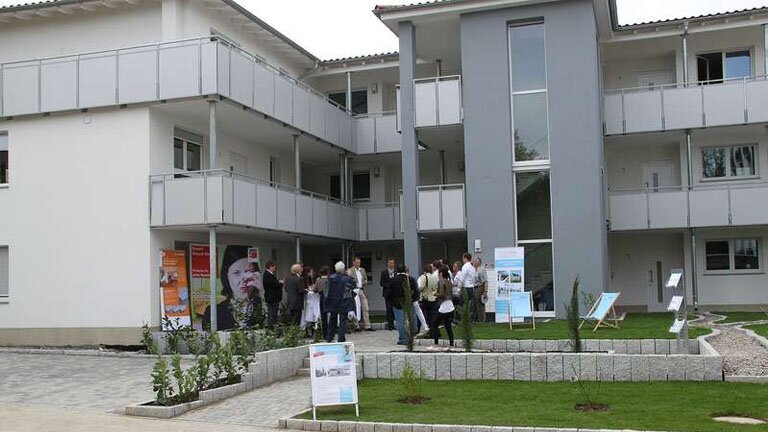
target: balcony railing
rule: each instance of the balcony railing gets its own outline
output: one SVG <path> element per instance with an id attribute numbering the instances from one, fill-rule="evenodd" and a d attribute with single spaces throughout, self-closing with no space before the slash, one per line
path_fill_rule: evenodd
<path id="1" fill-rule="evenodd" d="M 396 114 L 393 110 L 388 112 L 363 114 L 355 116 L 356 153 L 361 154 L 371 154 L 391 152 L 399 152 L 402 147 L 402 141 L 397 129 L 396 120 Z"/>
<path id="2" fill-rule="evenodd" d="M 0 116 L 5 117 L 166 100 L 218 94 L 343 148 L 353 150 L 352 117 L 338 105 L 325 96 L 282 72 L 259 57 L 252 55 L 214 36 L 202 37 L 123 48 L 0 64 Z"/>
<path id="3" fill-rule="evenodd" d="M 610 227 L 611 231 L 703 227 L 763 225 L 768 223 L 768 182 L 757 183 L 705 185 L 700 185 L 692 187 L 678 186 L 654 189 L 611 191 L 609 198 L 609 213 Z"/>
<path id="4" fill-rule="evenodd" d="M 414 79 L 414 115 L 415 127 L 428 127 L 461 124 L 463 120 L 461 75 L 456 75 Z M 400 109 L 401 105 L 400 96 L 400 90 L 397 86 L 398 130 L 400 130 Z"/>
<path id="5" fill-rule="evenodd" d="M 396 201 L 392 203 L 376 203 L 357 205 L 358 213 L 359 241 L 375 241 L 397 239 L 402 239 L 401 218 L 401 207 Z"/>
<path id="6" fill-rule="evenodd" d="M 463 184 L 447 184 L 443 185 L 432 185 L 418 186 L 418 231 L 461 230 L 466 229 L 465 194 Z M 401 209 L 402 207 L 402 191 L 401 193 Z"/>
<path id="7" fill-rule="evenodd" d="M 604 96 L 604 133 L 608 135 L 656 131 L 674 130 L 764 122 L 768 121 L 768 81 L 765 76 L 756 76 L 736 79 L 663 85 L 650 88 L 633 88 L 607 91 Z"/>

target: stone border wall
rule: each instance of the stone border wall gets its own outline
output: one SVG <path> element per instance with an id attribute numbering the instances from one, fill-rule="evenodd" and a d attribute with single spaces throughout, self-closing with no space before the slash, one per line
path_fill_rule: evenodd
<path id="1" fill-rule="evenodd" d="M 513 427 L 454 425 L 393 423 L 346 421 L 294 419 L 279 419 L 277 428 L 310 431 L 335 432 L 627 432 L 627 430 L 568 428 L 526 427 Z"/>
<path id="2" fill-rule="evenodd" d="M 723 357 L 713 355 L 639 354 L 563 353 L 427 353 L 363 353 L 359 355 L 362 359 L 363 378 L 393 379 L 401 377 L 406 362 L 428 380 L 477 380 L 568 381 L 573 379 L 611 381 L 723 381 Z"/>
<path id="3" fill-rule="evenodd" d="M 583 352 L 607 352 L 612 351 L 617 354 L 678 354 L 677 342 L 675 339 L 583 339 L 582 344 Z M 572 342 L 568 340 L 512 340 L 503 339 L 499 340 L 475 340 L 474 347 L 478 349 L 499 352 L 568 352 L 572 350 Z M 700 342 L 703 337 L 689 340 L 690 354 L 700 354 Z M 434 342 L 430 339 L 416 339 L 415 344 L 419 346 L 431 346 Z M 439 346 L 449 346 L 448 340 L 439 340 Z M 458 347 L 463 347 L 463 341 L 457 339 L 454 344 Z"/>

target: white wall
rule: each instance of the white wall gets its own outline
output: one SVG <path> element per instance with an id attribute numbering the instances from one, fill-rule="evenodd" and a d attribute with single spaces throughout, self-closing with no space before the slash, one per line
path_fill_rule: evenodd
<path id="1" fill-rule="evenodd" d="M 10 246 L 10 298 L 8 304 L 0 304 L 0 328 L 139 327 L 150 315 L 150 292 L 148 284 L 158 273 L 150 271 L 147 176 L 149 172 L 149 116 L 147 107 L 120 109 L 12 120 L 2 125 L 9 131 L 10 151 L 13 174 L 10 187 L 0 191 L 9 205 L 3 207 L 5 236 Z"/>
<path id="2" fill-rule="evenodd" d="M 159 2 L 143 2 L 136 6 L 129 6 L 117 8 L 99 8 L 93 11 L 79 11 L 72 15 L 67 15 L 52 11 L 53 18 L 36 17 L 28 21 L 17 20 L 0 25 L 0 40 L 5 41 L 0 46 L 0 62 L 22 60 L 130 46 L 158 42 L 161 35 L 161 15 Z"/>
<path id="3" fill-rule="evenodd" d="M 603 82 L 606 90 L 638 87 L 640 85 L 639 80 L 639 75 L 644 72 L 659 72 L 668 71 L 670 84 L 676 82 L 676 67 L 674 54 L 669 54 L 658 57 L 631 59 L 624 59 L 604 62 L 603 67 Z"/>
<path id="4" fill-rule="evenodd" d="M 672 185 L 681 185 L 679 143 L 673 140 L 666 143 L 662 142 L 626 145 L 619 144 L 615 145 L 606 145 L 605 150 L 607 162 L 606 171 L 609 190 L 640 189 L 644 188 L 643 175 L 644 164 L 649 162 L 672 161 L 673 165 L 673 178 Z"/>

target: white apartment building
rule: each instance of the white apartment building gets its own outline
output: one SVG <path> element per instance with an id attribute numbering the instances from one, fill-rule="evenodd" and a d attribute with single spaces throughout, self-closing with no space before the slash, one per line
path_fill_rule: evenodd
<path id="1" fill-rule="evenodd" d="M 259 247 L 262 262 L 274 258 L 283 274 L 294 260 L 320 267 L 359 254 L 372 280 L 368 290 L 372 310 L 384 311 L 378 276 L 390 255 L 417 271 L 424 261 L 440 258 L 455 260 L 467 249 L 492 264 L 494 247 L 520 245 L 526 249 L 525 287 L 536 293 L 537 314 L 558 317 L 577 274 L 586 292 L 622 291 L 619 303 L 627 310 L 663 310 L 669 295 L 662 285 L 672 268 L 684 268 L 691 301 L 701 308 L 755 308 L 768 303 L 768 282 L 763 247 L 768 224 L 768 155 L 767 8 L 618 27 L 613 0 L 450 0 L 406 6 L 380 7 L 373 12 L 400 37 L 400 52 L 330 60 L 319 59 L 231 0 L 57 0 L 0 8 L 0 39 L 0 67 L 0 345 L 137 344 L 142 322 L 160 325 L 159 251 L 167 248 L 189 252 L 192 245 Z"/>

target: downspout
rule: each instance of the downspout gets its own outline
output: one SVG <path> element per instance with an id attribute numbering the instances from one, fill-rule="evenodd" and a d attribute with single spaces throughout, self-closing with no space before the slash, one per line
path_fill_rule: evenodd
<path id="1" fill-rule="evenodd" d="M 691 257 L 691 277 L 692 303 L 696 312 L 698 309 L 697 256 L 697 241 L 696 230 L 690 226 L 690 207 L 689 205 L 687 220 L 689 228 Z M 683 71 L 683 78 L 684 86 L 687 87 L 690 79 L 689 74 L 688 49 L 689 24 L 687 21 L 683 24 L 682 43 Z M 686 148 L 687 181 L 688 197 L 693 186 L 693 170 L 692 153 L 691 130 L 685 130 Z"/>

